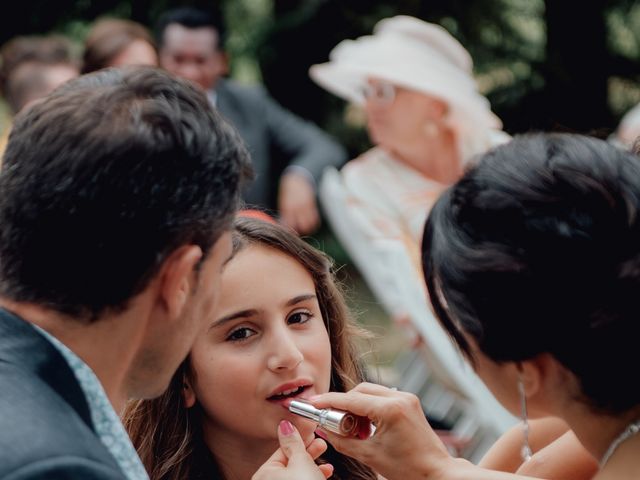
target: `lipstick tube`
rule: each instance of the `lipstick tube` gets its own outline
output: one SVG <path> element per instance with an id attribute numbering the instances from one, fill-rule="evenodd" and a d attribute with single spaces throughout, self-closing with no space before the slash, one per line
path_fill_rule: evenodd
<path id="1" fill-rule="evenodd" d="M 318 409 L 311 404 L 303 400 L 292 400 L 289 406 L 289 410 L 293 413 L 312 420 L 318 423 L 319 427 L 331 432 L 344 436 L 351 436 L 366 439 L 373 433 L 373 427 L 370 422 L 366 417 L 361 417 L 345 411 L 334 409 Z"/>

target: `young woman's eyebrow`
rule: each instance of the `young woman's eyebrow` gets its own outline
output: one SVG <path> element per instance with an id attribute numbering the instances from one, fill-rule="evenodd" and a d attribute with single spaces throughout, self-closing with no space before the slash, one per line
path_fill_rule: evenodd
<path id="1" fill-rule="evenodd" d="M 233 320 L 241 318 L 248 318 L 253 316 L 257 314 L 257 310 L 253 309 L 248 309 L 230 314 L 219 319 L 213 322 L 209 328 L 215 328 L 223 325 Z"/>
<path id="2" fill-rule="evenodd" d="M 216 328 L 225 324 L 233 320 L 241 318 L 248 318 L 257 315 L 258 310 L 254 309 L 248 309 L 232 313 L 214 321 L 209 328 Z M 311 300 L 317 298 L 315 294 L 303 294 L 292 298 L 286 302 L 285 306 L 289 307 L 305 301 Z"/>
<path id="3" fill-rule="evenodd" d="M 315 294 L 302 294 L 304 295 L 299 295 L 293 298 L 286 302 L 285 306 L 289 307 L 295 305 L 304 301 L 306 301 L 317 298 Z"/>

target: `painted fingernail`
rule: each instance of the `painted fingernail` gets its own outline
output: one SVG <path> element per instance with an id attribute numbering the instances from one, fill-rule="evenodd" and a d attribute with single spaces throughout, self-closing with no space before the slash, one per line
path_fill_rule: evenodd
<path id="1" fill-rule="evenodd" d="M 312 402 L 317 400 L 321 397 L 318 395 L 314 395 L 310 397 L 307 400 Z"/>
<path id="2" fill-rule="evenodd" d="M 279 425 L 279 426 L 280 431 L 283 435 L 288 436 L 294 433 L 294 428 L 293 426 L 290 422 L 286 420 L 282 420 Z"/>
<path id="3" fill-rule="evenodd" d="M 327 436 L 325 432 L 318 428 L 318 429 L 315 430 L 315 434 L 319 437 L 325 440 L 327 440 Z"/>

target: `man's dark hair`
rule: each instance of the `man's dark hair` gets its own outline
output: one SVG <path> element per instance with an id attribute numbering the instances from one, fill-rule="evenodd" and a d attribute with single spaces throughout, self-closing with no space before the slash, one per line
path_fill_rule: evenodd
<path id="1" fill-rule="evenodd" d="M 164 34 L 168 26 L 172 24 L 177 24 L 189 29 L 206 28 L 212 28 L 217 32 L 218 38 L 217 45 L 214 47 L 223 51 L 226 38 L 226 31 L 222 15 L 219 9 L 214 7 L 207 11 L 198 9 L 191 7 L 181 7 L 175 9 L 169 10 L 162 14 L 156 24 L 155 32 L 158 46 L 162 49 L 164 40 Z"/>
<path id="2" fill-rule="evenodd" d="M 43 101 L 17 116 L 9 139 L 0 176 L 0 295 L 16 301 L 36 303 L 73 316 L 94 319 L 108 309 L 123 309 L 130 298 L 144 289 L 169 253 L 184 244 L 200 245 L 205 255 L 230 223 L 238 203 L 241 184 L 251 171 L 248 155 L 236 132 L 211 108 L 205 95 L 197 88 L 158 69 L 132 68 L 106 70 L 71 81 Z"/>
<path id="3" fill-rule="evenodd" d="M 575 374 L 588 404 L 603 411 L 620 412 L 640 404 L 640 385 L 614 372 L 626 372 L 637 363 L 640 332 L 640 160 L 634 155 L 594 138 L 555 134 L 522 136 L 484 155 L 480 162 L 438 200 L 428 219 L 423 240 L 423 266 L 431 300 L 441 322 L 464 352 L 471 353 L 467 338 L 472 338 L 482 353 L 497 362 L 526 360 L 547 352 Z"/>

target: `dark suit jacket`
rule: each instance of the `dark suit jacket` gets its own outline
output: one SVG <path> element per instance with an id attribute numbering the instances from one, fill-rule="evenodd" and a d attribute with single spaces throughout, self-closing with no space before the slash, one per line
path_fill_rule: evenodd
<path id="1" fill-rule="evenodd" d="M 28 323 L 0 308 L 0 478 L 6 480 L 41 479 L 88 479 L 121 479 L 125 478 L 114 459 L 94 432 L 87 403 L 83 393 L 71 369 L 56 348 Z"/>
<path id="2" fill-rule="evenodd" d="M 328 166 L 340 167 L 348 158 L 345 150 L 315 125 L 300 118 L 285 109 L 269 96 L 265 89 L 240 85 L 230 80 L 219 79 L 215 88 L 217 110 L 234 125 L 250 151 L 256 175 L 254 182 L 246 191 L 244 196 L 246 203 L 272 207 L 279 180 L 279 171 L 272 163 L 272 154 L 274 149 L 287 157 L 286 165 L 297 165 L 305 168 L 313 177 L 315 181 L 319 181 L 323 170 Z"/>

